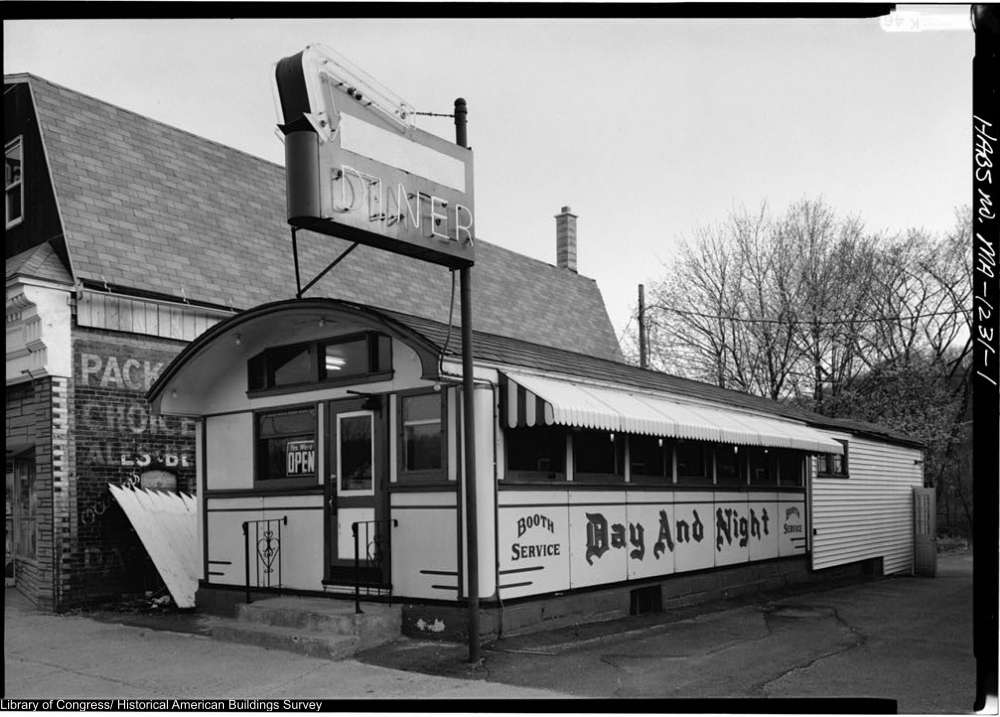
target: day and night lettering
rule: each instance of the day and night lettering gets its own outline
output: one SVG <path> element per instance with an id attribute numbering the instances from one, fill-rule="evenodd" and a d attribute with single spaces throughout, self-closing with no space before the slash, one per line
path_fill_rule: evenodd
<path id="1" fill-rule="evenodd" d="M 521 512 L 507 524 L 512 532 L 516 525 L 516 539 L 512 534 L 507 561 L 547 560 L 559 556 L 572 556 L 571 544 L 580 546 L 580 559 L 595 570 L 606 570 L 598 565 L 621 565 L 621 558 L 626 557 L 640 571 L 654 569 L 660 561 L 684 560 L 685 570 L 711 566 L 713 553 L 718 553 L 723 560 L 730 561 L 741 551 L 750 550 L 751 559 L 761 559 L 776 552 L 781 541 L 802 540 L 805 532 L 801 505 L 784 506 L 779 510 L 775 505 L 714 503 L 677 505 L 675 517 L 669 503 L 660 509 L 651 505 L 642 509 L 642 514 L 632 521 L 612 518 L 600 507 L 581 511 L 583 520 L 576 525 L 562 526 L 560 520 L 540 511 L 532 514 Z M 715 526 L 705 524 L 706 516 L 711 516 Z M 544 566 L 559 569 L 559 562 Z M 757 545 L 767 546 L 761 554 Z"/>
<path id="2" fill-rule="evenodd" d="M 645 555 L 644 526 L 640 523 L 629 523 L 627 539 L 625 524 L 617 523 L 609 525 L 603 513 L 585 513 L 588 522 L 586 532 L 586 561 L 591 565 L 611 549 L 633 548 L 629 554 L 632 559 L 643 561 Z M 740 547 L 746 547 L 750 538 L 761 540 L 770 534 L 770 515 L 765 507 L 759 511 L 749 508 L 749 516 L 741 515 L 738 509 L 721 507 L 716 509 L 716 549 L 721 552 L 725 546 L 735 543 Z M 666 510 L 660 510 L 657 539 L 653 546 L 653 558 L 658 559 L 667 552 L 674 553 L 678 545 L 691 542 L 700 543 L 705 539 L 704 525 L 696 509 L 692 511 L 693 521 L 675 520 L 672 527 Z M 802 531 L 801 525 L 785 523 L 785 533 Z"/>

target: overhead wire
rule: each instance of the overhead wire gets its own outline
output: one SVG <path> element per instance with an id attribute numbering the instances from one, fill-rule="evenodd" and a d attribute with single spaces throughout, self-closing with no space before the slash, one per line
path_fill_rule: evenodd
<path id="1" fill-rule="evenodd" d="M 714 320 L 731 321 L 739 323 L 753 323 L 812 326 L 817 325 L 839 325 L 865 323 L 881 323 L 889 321 L 904 321 L 941 316 L 951 316 L 960 315 L 966 313 L 961 309 L 939 312 L 932 312 L 907 316 L 898 316 L 871 318 L 833 319 L 786 319 L 752 318 L 737 316 L 729 316 L 686 310 L 659 304 L 652 304 L 646 308 L 647 313 L 654 308 L 662 311 Z"/>

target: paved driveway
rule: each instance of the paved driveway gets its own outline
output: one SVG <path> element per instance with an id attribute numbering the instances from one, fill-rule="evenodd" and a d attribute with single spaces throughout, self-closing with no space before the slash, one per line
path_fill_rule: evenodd
<path id="1" fill-rule="evenodd" d="M 972 555 L 941 555 L 938 578 L 895 577 L 837 588 L 760 598 L 741 604 L 722 604 L 670 614 L 646 615 L 606 624 L 503 639 L 485 648 L 482 670 L 468 670 L 466 647 L 410 641 L 362 655 L 363 659 L 383 664 L 523 686 L 544 687 L 573 695 L 594 697 L 723 698 L 879 698 L 895 700 L 901 713 L 961 713 L 971 711 L 975 695 L 975 663 L 972 652 Z"/>
<path id="2" fill-rule="evenodd" d="M 84 615 L 39 613 L 11 587 L 5 591 L 4 620 L 4 699 L 142 699 L 189 699 L 263 701 L 334 699 L 334 706 L 350 704 L 341 700 L 378 700 L 517 698 L 543 699 L 563 696 L 546 689 L 527 688 L 402 671 L 348 660 L 334 661 L 256 647 L 216 641 L 201 633 L 185 633 L 108 623 Z M 389 702 L 386 711 L 396 711 Z"/>
<path id="3" fill-rule="evenodd" d="M 35 612 L 18 594 L 8 588 L 4 616 L 4 698 L 172 698 L 309 699 L 548 698 L 552 697 L 629 698 L 879 698 L 895 700 L 901 714 L 968 713 L 974 700 L 975 664 L 972 653 L 972 556 L 941 555 L 938 578 L 895 577 L 862 584 L 697 607 L 594 625 L 506 638 L 484 647 L 482 666 L 469 667 L 466 646 L 403 639 L 350 660 L 338 662 L 212 640 L 206 636 L 115 624 L 82 615 L 53 615 Z M 628 711 L 627 705 L 609 703 L 603 710 Z"/>

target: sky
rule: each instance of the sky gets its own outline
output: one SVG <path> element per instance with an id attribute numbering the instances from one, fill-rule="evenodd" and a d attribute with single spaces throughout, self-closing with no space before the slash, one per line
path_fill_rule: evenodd
<path id="1" fill-rule="evenodd" d="M 941 233 L 953 225 L 955 208 L 970 202 L 972 30 L 886 32 L 878 19 L 713 19 L 620 18 L 352 19 L 4 20 L 4 74 L 29 73 L 279 164 L 284 162 L 271 86 L 272 64 L 317 42 L 329 46 L 422 112 L 450 113 L 457 96 L 468 100 L 468 136 L 475 162 L 476 237 L 555 264 L 555 216 L 566 205 L 578 216 L 578 272 L 597 281 L 619 337 L 629 328 L 636 310 L 637 286 L 660 278 L 681 242 L 699 227 L 721 223 L 732 210 L 766 204 L 777 214 L 801 198 L 821 198 L 841 216 L 857 215 L 872 232 L 900 232 L 913 227 Z M 452 119 L 421 117 L 418 127 L 453 140 Z M 923 12 L 968 17 L 968 5 L 924 8 Z"/>

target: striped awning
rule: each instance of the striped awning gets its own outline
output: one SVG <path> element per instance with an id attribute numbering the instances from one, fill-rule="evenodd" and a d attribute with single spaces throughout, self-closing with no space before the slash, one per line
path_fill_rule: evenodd
<path id="1" fill-rule="evenodd" d="M 695 406 L 641 393 L 627 387 L 609 388 L 586 385 L 555 379 L 504 372 L 503 422 L 506 427 L 523 427 L 557 425 L 742 445 L 789 448 L 816 453 L 843 454 L 842 444 L 803 424 L 769 417 L 751 415 L 723 409 Z"/>

